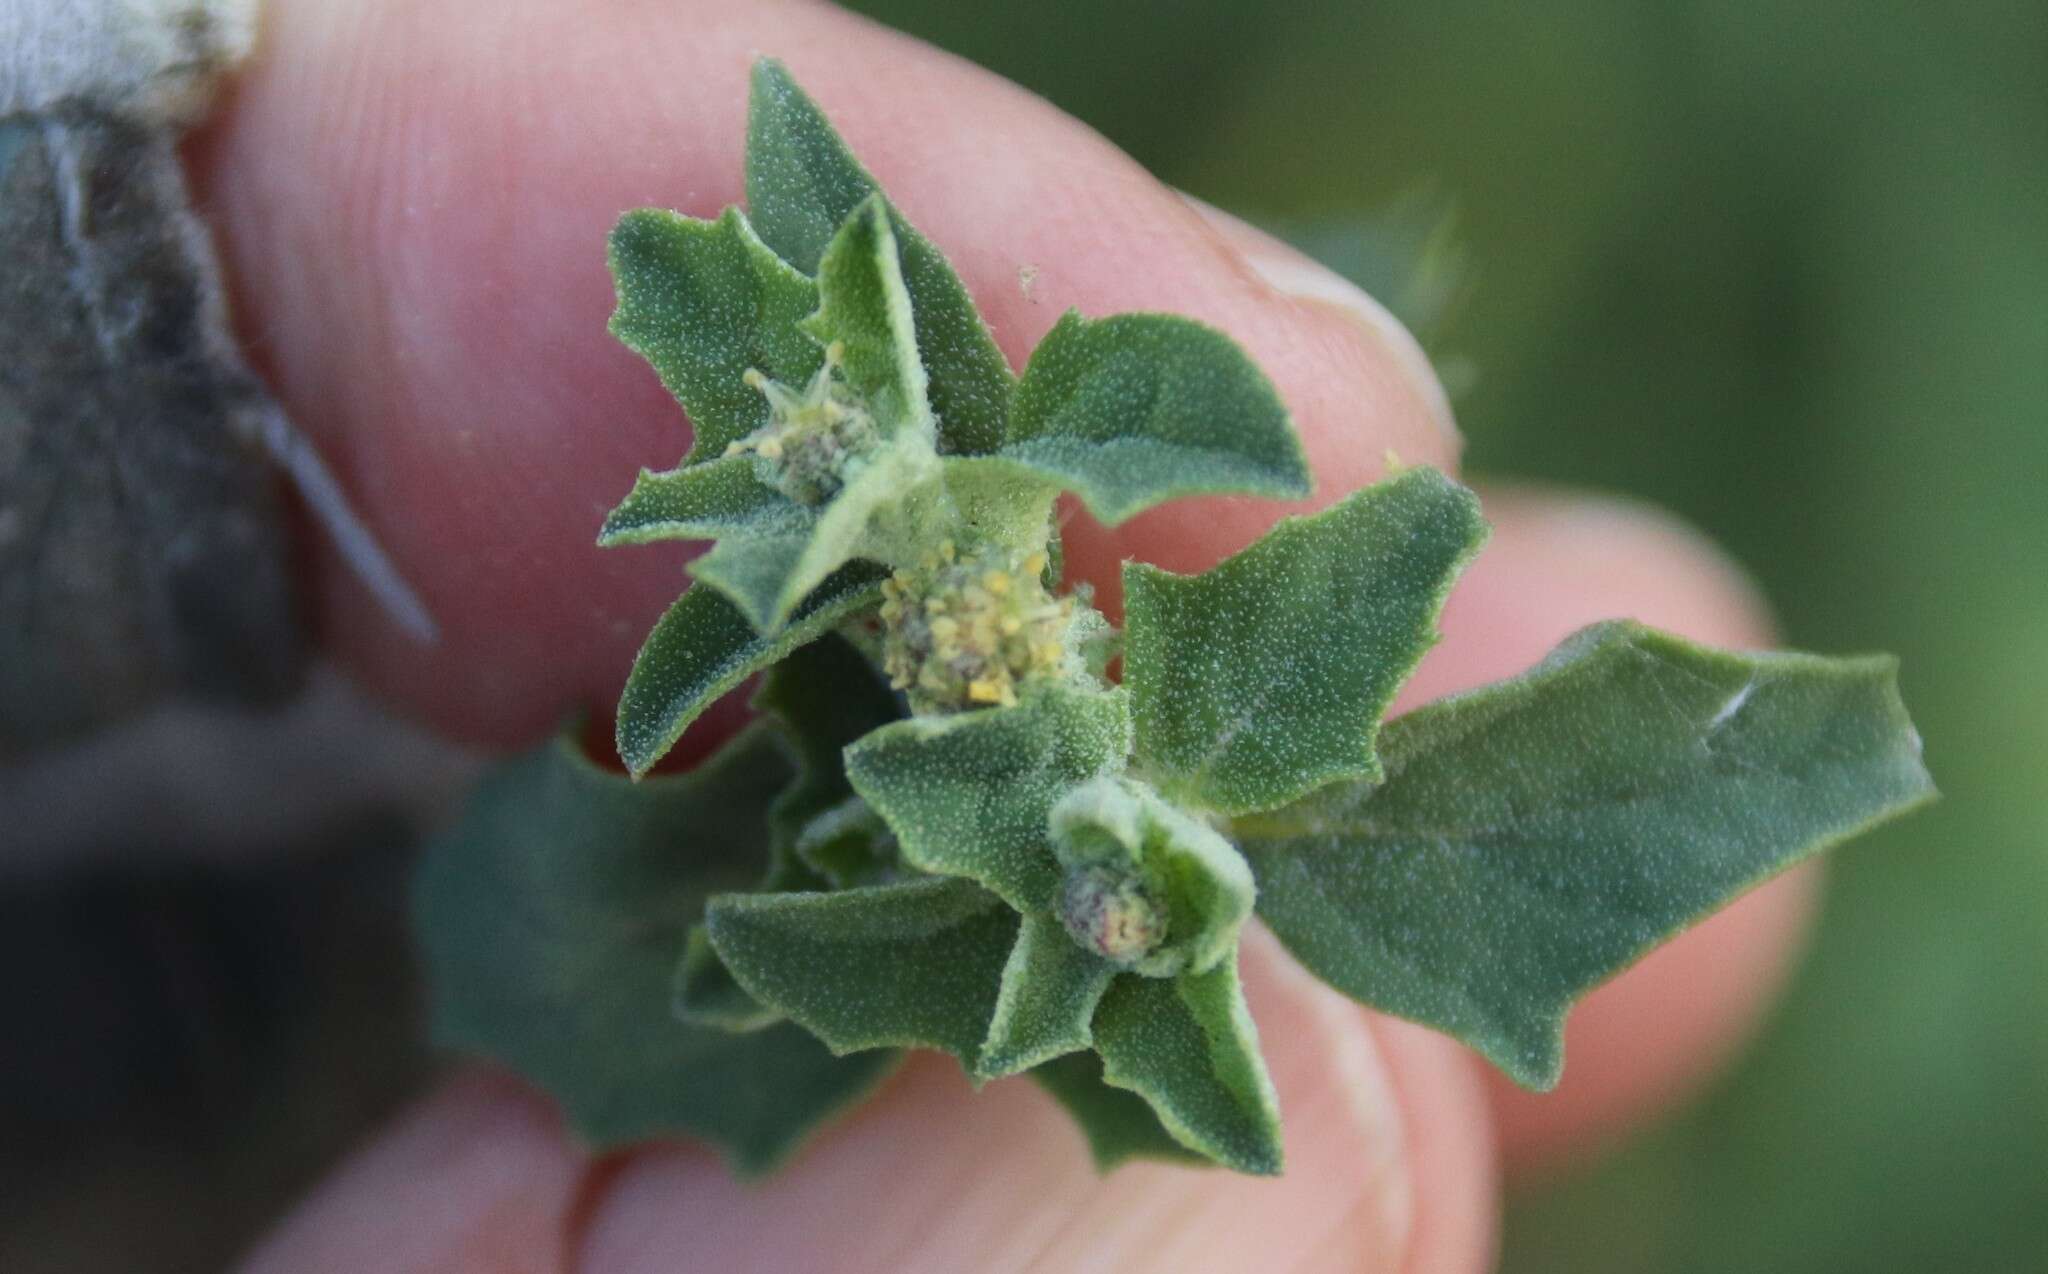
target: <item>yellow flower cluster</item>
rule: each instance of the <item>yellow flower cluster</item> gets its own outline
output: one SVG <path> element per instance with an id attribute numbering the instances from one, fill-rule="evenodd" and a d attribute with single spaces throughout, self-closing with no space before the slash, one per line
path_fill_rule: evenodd
<path id="1" fill-rule="evenodd" d="M 979 706 L 1016 704 L 1019 687 L 1033 678 L 1060 674 L 1068 660 L 1065 639 L 1075 609 L 1072 598 L 1053 598 L 1043 584 L 1044 553 L 1021 555 L 998 549 L 963 557 L 949 540 L 914 570 L 898 570 L 883 586 L 884 668 L 897 688 L 907 690 L 919 711 L 955 711 Z"/>
<path id="2" fill-rule="evenodd" d="M 824 362 L 801 394 L 751 368 L 745 373 L 745 384 L 766 396 L 771 414 L 766 426 L 727 446 L 724 455 L 752 453 L 759 458 L 759 478 L 797 503 L 815 506 L 831 500 L 851 477 L 851 471 L 879 441 L 877 431 L 866 409 L 836 373 L 843 358 L 843 346 L 838 341 L 826 348 Z"/>

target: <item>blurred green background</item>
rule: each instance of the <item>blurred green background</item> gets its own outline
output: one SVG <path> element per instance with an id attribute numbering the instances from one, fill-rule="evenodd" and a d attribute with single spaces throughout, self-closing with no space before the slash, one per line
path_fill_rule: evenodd
<path id="1" fill-rule="evenodd" d="M 1791 644 L 1829 651 L 1892 649 L 1946 801 L 1839 854 L 1817 942 L 1757 1048 L 1700 1102 L 1601 1166 L 1517 1199 L 1509 1218 L 1503 1267 L 1513 1274 L 1553 1271 L 1948 1272 L 2048 1270 L 2048 6 L 2037 1 L 1946 6 L 1837 0 L 1576 0 L 1553 3 L 1159 0 L 966 5 L 954 0 L 863 0 L 853 6 L 1014 78 L 1095 126 L 1173 185 L 1294 235 L 1420 327 L 1454 380 L 1471 469 L 1597 486 L 1659 501 L 1712 533 L 1765 587 Z M 1456 249 L 1417 253 L 1449 207 Z"/>
<path id="2" fill-rule="evenodd" d="M 1002 6 L 947 0 L 862 0 L 854 6 L 1012 77 L 1096 126 L 1169 182 L 1288 234 L 1367 286 L 1419 330 L 1455 387 L 1472 470 L 1593 486 L 1656 500 L 1708 530 L 1763 584 L 1792 644 L 1828 651 L 1893 649 L 1946 801 L 1839 854 L 1817 940 L 1761 1041 L 1705 1098 L 1601 1164 L 1516 1198 L 1502 1258 L 1508 1274 L 1866 1274 L 2048 1270 L 2048 481 L 2048 3 L 1570 0 L 1532 6 L 1452 1 L 1049 0 Z M 414 810 L 370 810 L 263 860 L 121 862 L 0 882 L 0 1271 L 218 1269 L 426 1076 L 401 914 Z"/>

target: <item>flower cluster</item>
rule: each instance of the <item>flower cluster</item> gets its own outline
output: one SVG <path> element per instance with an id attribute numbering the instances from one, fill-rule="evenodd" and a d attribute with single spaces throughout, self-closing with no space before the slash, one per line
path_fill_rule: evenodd
<path id="1" fill-rule="evenodd" d="M 751 453 L 758 457 L 758 478 L 791 500 L 811 507 L 825 504 L 843 488 L 859 464 L 880 440 L 871 414 L 838 374 L 844 347 L 836 341 L 826 348 L 823 362 L 801 394 L 755 370 L 746 372 L 745 382 L 768 399 L 771 419 L 761 429 L 726 446 L 725 455 Z"/>
<path id="2" fill-rule="evenodd" d="M 1043 552 L 1025 554 L 994 548 L 962 556 L 949 539 L 914 569 L 897 571 L 883 585 L 884 668 L 894 687 L 908 691 L 918 712 L 944 712 L 991 705 L 1015 705 L 1019 688 L 1034 679 L 1062 674 L 1068 662 L 1068 636 L 1077 605 L 1072 597 L 1053 598 L 1042 580 L 1048 560 Z"/>

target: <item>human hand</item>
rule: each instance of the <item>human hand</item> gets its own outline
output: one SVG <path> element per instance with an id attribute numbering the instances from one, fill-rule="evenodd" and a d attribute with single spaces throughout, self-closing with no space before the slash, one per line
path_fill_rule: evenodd
<path id="1" fill-rule="evenodd" d="M 193 148 L 195 175 L 237 284 L 241 334 L 441 624 L 440 645 L 424 650 L 392 626 L 330 560 L 318 568 L 326 641 L 375 693 L 453 736 L 496 746 L 529 743 L 577 708 L 607 712 L 642 635 L 682 581 L 679 554 L 596 551 L 593 530 L 637 469 L 682 453 L 678 411 L 637 359 L 602 335 L 611 300 L 600 244 L 619 210 L 651 203 L 707 216 L 738 197 L 746 67 L 757 51 L 784 57 L 908 214 L 955 262 L 1014 363 L 1069 305 L 1092 315 L 1147 308 L 1188 314 L 1232 333 L 1277 383 L 1302 429 L 1325 503 L 1379 475 L 1385 453 L 1454 470 L 1459 442 L 1426 360 L 1372 302 L 1276 243 L 1174 196 L 1084 128 L 994 77 L 835 10 L 803 4 L 618 3 L 601 9 L 551 0 L 483 6 L 274 2 L 260 53 L 219 125 Z M 1264 937 L 1247 943 L 1247 990 L 1288 1119 L 1288 1175 L 1273 1182 L 1146 1164 L 1096 1178 L 1078 1134 L 1035 1087 L 1006 1081 L 973 1096 L 954 1069 L 925 1057 L 766 1184 L 737 1185 L 707 1151 L 662 1145 L 594 1161 L 571 1144 L 542 1100 L 503 1076 L 466 1076 L 410 1113 L 338 1175 L 252 1259 L 256 1270 L 744 1269 L 923 1270 L 1130 1267 L 1472 1271 L 1488 1263 L 1502 1167 L 1564 1153 L 1643 1117 L 1712 1065 L 1747 1024 L 1803 915 L 1809 877 L 1795 874 L 1705 924 L 1593 997 L 1573 1020 L 1567 1081 L 1546 1099 L 1508 1092 L 1452 1041 L 1372 1015 L 1304 976 Z M 1764 620 L 1738 577 L 1688 534 L 1638 509 L 1552 493 L 1486 492 L 1496 538 L 1459 587 L 1405 705 L 1520 670 L 1579 624 L 1621 613 L 1723 645 L 1763 644 Z M 1205 499 L 1164 506 L 1109 532 L 1078 518 L 1068 529 L 1068 563 L 1110 594 L 1123 556 L 1194 570 L 1247 543 L 1286 505 Z"/>

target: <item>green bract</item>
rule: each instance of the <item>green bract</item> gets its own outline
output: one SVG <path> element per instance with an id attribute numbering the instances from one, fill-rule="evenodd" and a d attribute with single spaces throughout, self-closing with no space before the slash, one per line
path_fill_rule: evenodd
<path id="1" fill-rule="evenodd" d="M 1054 501 L 1064 490 L 1106 523 L 1187 494 L 1299 497 L 1310 491 L 1304 455 L 1275 389 L 1227 336 L 1173 315 L 1063 316 L 1014 378 L 945 258 L 886 199 L 778 63 L 754 70 L 746 175 L 749 208 L 706 222 L 648 209 L 625 214 L 611 238 L 617 336 L 646 357 L 689 414 L 696 441 L 676 469 L 644 473 L 602 527 L 601 544 L 712 540 L 638 657 L 618 709 L 618 754 L 643 777 L 708 705 L 759 672 L 758 721 L 689 777 L 634 780 L 598 771 L 565 740 L 504 768 L 426 863 L 417 908 L 443 1038 L 508 1062 L 552 1089 L 580 1131 L 600 1145 L 677 1133 L 714 1141 L 742 1171 L 761 1169 L 874 1083 L 906 1046 L 949 1051 L 977 1083 L 1030 1073 L 1076 1118 L 1099 1166 L 1136 1156 L 1211 1160 L 1248 1173 L 1281 1170 L 1279 1107 L 1238 976 L 1238 937 L 1256 913 L 1309 970 L 1363 1003 L 1446 1030 L 1535 1088 L 1556 1082 L 1565 1012 L 1585 992 L 1747 887 L 1933 793 L 1888 660 L 1721 653 L 1622 622 L 1588 628 L 1523 677 L 1381 721 L 1435 635 L 1445 595 L 1487 535 L 1473 494 L 1434 469 L 1405 469 L 1191 577 L 1125 565 L 1126 628 L 1119 636 L 1081 589 L 1061 591 Z"/>

